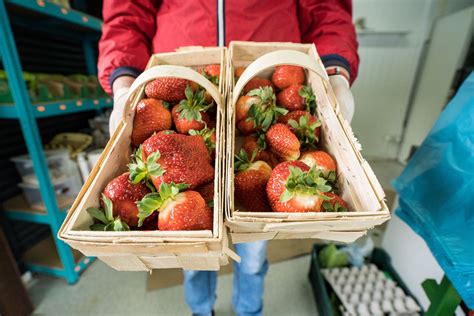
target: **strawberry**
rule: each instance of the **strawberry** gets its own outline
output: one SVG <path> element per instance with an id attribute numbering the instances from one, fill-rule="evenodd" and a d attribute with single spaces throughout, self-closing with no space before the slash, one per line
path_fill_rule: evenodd
<path id="1" fill-rule="evenodd" d="M 201 120 L 193 119 L 189 120 L 182 115 L 182 114 L 178 112 L 179 105 L 175 105 L 172 109 L 171 116 L 172 114 L 173 121 L 178 132 L 182 134 L 188 134 L 190 130 L 196 130 L 198 131 L 204 129 L 210 119 L 206 112 L 200 112 L 199 116 L 201 117 Z"/>
<path id="2" fill-rule="evenodd" d="M 276 212 L 320 212 L 323 202 L 330 199 L 324 194 L 332 189 L 321 175 L 321 171 L 314 168 L 310 169 L 307 165 L 300 161 L 282 162 L 274 168 L 268 181 L 266 188 L 267 194 L 272 210 Z"/>
<path id="3" fill-rule="evenodd" d="M 148 83 L 145 87 L 145 92 L 147 97 L 161 100 L 173 103 L 178 102 L 186 97 L 185 92 L 186 87 L 191 84 L 188 80 L 182 79 L 180 78 L 165 77 L 161 78 L 158 78 Z"/>
<path id="4" fill-rule="evenodd" d="M 210 182 L 214 179 L 214 169 L 211 164 L 211 159 L 202 136 L 191 136 L 179 134 L 156 134 L 147 139 L 135 152 L 133 162 L 129 164 L 130 178 L 133 183 L 145 182 L 151 187 L 150 180 L 155 188 L 159 188 L 162 182 L 169 183 L 173 182 L 178 184 L 183 183 L 187 183 L 192 189 L 202 184 Z"/>
<path id="5" fill-rule="evenodd" d="M 213 181 L 206 184 L 199 186 L 196 190 L 204 199 L 209 206 L 212 207 L 214 206 L 214 183 Z"/>
<path id="6" fill-rule="evenodd" d="M 298 66 L 284 65 L 279 65 L 281 66 L 276 66 L 272 76 L 271 80 L 276 87 L 280 89 L 285 89 L 292 85 L 299 85 L 304 83 L 305 77 L 304 69 Z"/>
<path id="7" fill-rule="evenodd" d="M 155 132 L 157 132 L 170 129 L 172 125 L 171 114 L 167 107 L 166 102 L 151 98 L 140 100 L 136 108 L 136 113 L 134 119 L 131 141 L 133 147 L 137 147 Z"/>
<path id="8" fill-rule="evenodd" d="M 323 210 L 328 212 L 347 212 L 348 208 L 346 202 L 339 196 L 331 192 L 326 192 L 324 195 L 328 197 L 330 199 L 323 202 L 322 205 Z"/>
<path id="9" fill-rule="evenodd" d="M 236 202 L 247 210 L 252 211 L 271 211 L 266 196 L 266 185 L 272 171 L 271 167 L 264 161 L 254 161 L 256 153 L 254 151 L 250 159 L 245 151 L 241 150 L 239 154 L 234 158 L 236 159 L 235 168 L 236 174 L 234 178 L 234 186 Z"/>
<path id="10" fill-rule="evenodd" d="M 290 129 L 298 138 L 303 146 L 315 147 L 319 140 L 320 135 L 321 131 L 321 123 L 316 117 L 305 111 L 298 110 L 289 113 L 283 116 L 279 117 L 278 122 L 281 123 L 286 124 Z"/>
<path id="11" fill-rule="evenodd" d="M 138 204 L 139 214 L 138 213 L 139 220 L 138 225 L 141 226 L 146 218 L 156 211 L 159 212 L 158 219 L 158 226 L 159 230 L 175 231 L 184 230 L 211 230 L 213 226 L 213 211 L 206 203 L 202 196 L 198 192 L 189 190 L 182 192 L 181 191 L 187 188 L 187 184 L 162 183 L 159 188 L 159 192 L 147 194 Z"/>
<path id="12" fill-rule="evenodd" d="M 336 163 L 332 157 L 327 153 L 323 151 L 307 151 L 302 154 L 299 160 L 303 162 L 311 168 L 314 167 L 322 171 L 323 176 L 332 183 L 336 181 Z"/>
<path id="13" fill-rule="evenodd" d="M 204 113 L 214 105 L 212 104 L 207 104 L 204 97 L 204 90 L 198 90 L 194 93 L 190 86 L 185 89 L 186 99 L 182 100 L 179 104 L 173 107 L 172 112 L 173 121 L 179 133 L 186 134 L 188 133 L 190 129 L 200 130 L 206 126 L 206 120 L 209 121 L 209 116 Z"/>
<path id="14" fill-rule="evenodd" d="M 220 65 L 218 64 L 209 64 L 211 65 L 207 65 L 198 71 L 202 74 L 210 81 L 215 85 L 219 85 L 219 81 L 221 70 Z"/>
<path id="15" fill-rule="evenodd" d="M 244 137 L 241 148 L 246 152 L 249 157 L 256 151 L 256 155 L 255 160 L 261 160 L 266 162 L 270 164 L 271 160 L 270 157 L 269 152 L 265 150 L 267 148 L 265 140 L 265 135 L 261 134 L 260 136 L 250 135 Z"/>
<path id="16" fill-rule="evenodd" d="M 266 134 L 266 141 L 271 151 L 284 161 L 295 160 L 300 156 L 300 143 L 297 137 L 291 131 L 288 126 L 280 123 L 277 123 L 270 128 Z"/>
<path id="17" fill-rule="evenodd" d="M 113 212 L 113 208 L 112 201 L 104 195 L 102 193 L 102 200 L 103 208 L 90 207 L 86 210 L 93 219 L 94 223 L 89 227 L 93 231 L 129 231 L 130 229 L 129 225 L 123 220 L 118 216 L 114 217 Z"/>
<path id="18" fill-rule="evenodd" d="M 136 227 L 138 223 L 138 217 L 137 219 L 138 209 L 135 203 L 141 199 L 150 191 L 143 183 L 132 184 L 129 180 L 129 173 L 124 173 L 109 182 L 104 189 L 103 193 L 102 204 L 105 211 L 106 217 L 110 219 L 112 215 L 120 221 L 124 222 L 127 226 Z M 102 220 L 102 224 L 108 225 Z M 110 211 L 111 216 L 107 215 Z"/>
<path id="19" fill-rule="evenodd" d="M 216 133 L 215 128 L 209 129 L 210 128 L 205 128 L 199 131 L 193 129 L 189 130 L 189 135 L 196 136 L 201 136 L 205 142 L 205 144 L 208 149 L 210 156 L 211 154 L 211 159 L 214 159 L 215 155 L 216 141 Z"/>
<path id="20" fill-rule="evenodd" d="M 236 67 L 234 70 L 234 76 L 237 81 L 241 76 L 244 71 L 245 71 L 246 67 Z"/>
<path id="21" fill-rule="evenodd" d="M 316 99 L 312 89 L 308 86 L 301 85 L 297 84 L 293 84 L 285 89 L 278 93 L 277 98 L 277 103 L 290 111 L 305 110 L 310 113 L 314 113 L 316 106 Z"/>
<path id="22" fill-rule="evenodd" d="M 244 86 L 243 91 L 244 94 L 247 94 L 252 90 L 265 87 L 269 87 L 273 89 L 271 90 L 274 90 L 274 86 L 271 81 L 263 78 L 258 77 L 254 77 Z"/>
<path id="23" fill-rule="evenodd" d="M 252 105 L 257 104 L 260 102 L 260 97 L 250 96 L 245 95 L 238 98 L 236 105 L 236 122 L 238 122 L 244 119 L 247 119 L 249 110 Z"/>
<path id="24" fill-rule="evenodd" d="M 258 101 L 254 99 L 245 99 L 237 106 L 236 113 L 241 119 L 236 121 L 237 123 L 237 127 L 242 134 L 248 135 L 256 131 L 267 131 L 271 124 L 275 123 L 279 115 L 287 114 L 287 110 L 276 106 L 275 102 L 276 98 L 271 88 L 267 87 L 262 87 L 264 88 L 254 89 L 246 95 L 250 97 L 255 97 Z"/>
<path id="25" fill-rule="evenodd" d="M 237 128 L 243 136 L 244 135 L 249 135 L 257 131 L 257 130 L 254 126 L 254 122 L 252 121 L 242 120 L 237 123 Z"/>

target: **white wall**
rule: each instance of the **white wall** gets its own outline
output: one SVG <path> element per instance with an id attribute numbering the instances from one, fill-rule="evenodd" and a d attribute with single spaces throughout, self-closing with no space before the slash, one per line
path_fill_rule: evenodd
<path id="1" fill-rule="evenodd" d="M 434 1 L 426 0 L 413 1 L 409 0 L 354 0 L 354 20 L 365 18 L 367 30 L 371 30 L 370 34 L 359 34 L 359 53 L 361 61 L 358 78 L 353 87 L 353 91 L 356 103 L 356 113 L 352 124 L 355 133 L 362 145 L 364 156 L 372 158 L 396 158 L 402 136 L 404 120 L 408 105 L 411 90 L 423 45 L 429 29 L 429 15 Z"/>

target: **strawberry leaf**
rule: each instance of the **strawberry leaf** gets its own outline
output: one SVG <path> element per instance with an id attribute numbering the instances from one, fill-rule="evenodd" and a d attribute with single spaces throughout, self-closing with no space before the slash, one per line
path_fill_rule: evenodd
<path id="1" fill-rule="evenodd" d="M 102 199 L 104 203 L 105 216 L 107 220 L 107 221 L 111 221 L 114 219 L 113 216 L 113 206 L 112 201 L 103 194 L 102 195 Z"/>
<path id="2" fill-rule="evenodd" d="M 151 183 L 151 177 L 159 177 L 163 175 L 165 171 L 158 162 L 161 155 L 159 151 L 153 153 L 148 156 L 146 162 L 143 161 L 142 145 L 139 147 L 132 156 L 132 162 L 128 166 L 130 175 L 129 178 L 132 184 L 137 184 L 143 181 L 150 189 L 154 186 Z M 155 189 L 151 190 L 155 192 Z"/>
<path id="3" fill-rule="evenodd" d="M 289 190 L 285 190 L 281 196 L 280 197 L 280 202 L 283 203 L 287 202 L 291 199 L 293 198 L 294 194 L 294 192 L 290 192 Z"/>
<path id="4" fill-rule="evenodd" d="M 105 229 L 106 225 L 99 223 L 95 223 L 89 226 L 90 230 L 95 231 L 105 231 Z"/>
<path id="5" fill-rule="evenodd" d="M 299 90 L 299 94 L 302 98 L 303 97 L 306 107 L 306 111 L 310 113 L 311 114 L 315 114 L 317 105 L 316 101 L 316 97 L 312 90 L 312 88 L 308 86 L 304 86 Z"/>
<path id="6" fill-rule="evenodd" d="M 143 199 L 138 202 L 137 201 L 138 213 L 138 227 L 142 226 L 144 220 L 149 216 L 163 204 L 163 202 L 161 198 L 159 193 L 149 193 L 143 197 Z"/>
<path id="7" fill-rule="evenodd" d="M 108 222 L 107 218 L 106 218 L 103 210 L 94 207 L 90 207 L 86 210 L 93 219 L 95 219 L 99 220 L 101 223 L 105 224 L 109 223 Z"/>

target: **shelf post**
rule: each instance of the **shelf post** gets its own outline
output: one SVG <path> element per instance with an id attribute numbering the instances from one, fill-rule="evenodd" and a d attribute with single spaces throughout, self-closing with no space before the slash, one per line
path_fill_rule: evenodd
<path id="1" fill-rule="evenodd" d="M 41 140 L 36 120 L 34 114 L 34 108 L 29 97 L 27 88 L 23 79 L 21 64 L 18 55 L 4 0 L 0 0 L 0 52 L 5 70 L 7 74 L 9 86 L 11 87 L 13 97 L 19 121 L 28 151 L 32 159 L 35 172 L 39 182 L 41 195 L 47 210 L 47 215 L 59 256 L 63 265 L 65 277 L 68 283 L 74 283 L 78 280 L 78 275 L 75 271 L 75 264 L 71 249 L 63 242 L 58 239 L 57 235 L 61 222 L 62 217 L 57 203 L 51 180 L 49 177 L 48 170 Z"/>
<path id="2" fill-rule="evenodd" d="M 86 37 L 83 41 L 83 46 L 84 54 L 87 70 L 88 75 L 97 75 L 97 64 L 95 54 L 93 47 L 92 40 L 88 37 Z"/>

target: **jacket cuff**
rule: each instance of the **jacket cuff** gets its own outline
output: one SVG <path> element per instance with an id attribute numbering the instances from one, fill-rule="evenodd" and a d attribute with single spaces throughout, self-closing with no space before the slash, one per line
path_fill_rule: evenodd
<path id="1" fill-rule="evenodd" d="M 339 55 L 335 54 L 329 54 L 327 55 L 321 56 L 322 63 L 324 64 L 325 68 L 331 67 L 332 66 L 336 66 L 343 67 L 349 74 L 350 78 L 352 78 L 352 75 L 350 69 L 350 65 L 348 61 L 343 57 Z"/>
<path id="2" fill-rule="evenodd" d="M 113 83 L 118 77 L 123 76 L 130 76 L 135 77 L 135 78 L 139 76 L 141 72 L 139 69 L 132 67 L 127 66 L 124 66 L 114 69 L 109 77 L 109 82 L 111 89 L 113 85 Z"/>

